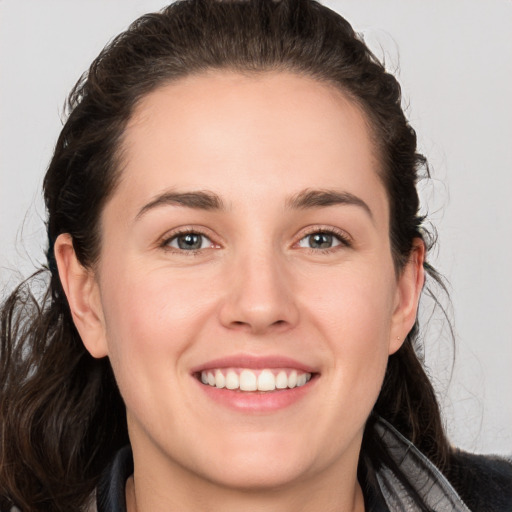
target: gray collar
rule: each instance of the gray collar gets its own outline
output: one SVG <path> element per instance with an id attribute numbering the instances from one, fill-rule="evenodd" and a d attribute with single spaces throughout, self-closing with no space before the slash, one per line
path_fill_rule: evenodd
<path id="1" fill-rule="evenodd" d="M 375 424 L 375 429 L 386 448 L 389 455 L 407 478 L 413 488 L 428 508 L 435 511 L 470 512 L 458 494 L 439 469 L 408 440 L 396 430 L 393 426 L 380 417 Z M 392 470 L 383 464 L 376 473 L 381 492 L 389 509 L 395 512 L 416 512 L 418 508 L 411 494 L 404 486 Z"/>

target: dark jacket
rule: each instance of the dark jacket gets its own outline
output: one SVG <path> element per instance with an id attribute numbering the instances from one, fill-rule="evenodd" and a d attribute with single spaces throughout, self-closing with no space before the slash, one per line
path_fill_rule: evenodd
<path id="1" fill-rule="evenodd" d="M 437 512 L 512 512 L 512 461 L 497 457 L 471 454 L 460 451 L 455 452 L 450 472 L 451 482 L 413 445 L 384 420 L 377 420 L 376 429 L 381 440 L 395 464 L 393 470 L 382 464 L 372 473 L 377 476 L 373 483 L 361 482 L 365 498 L 366 512 L 413 512 L 423 510 L 429 510 Z M 97 490 L 97 512 L 126 512 L 125 495 L 125 482 L 133 472 L 133 462 L 131 448 L 125 447 L 118 454 L 102 477 Z M 405 477 L 410 485 L 404 486 L 399 474 Z"/>

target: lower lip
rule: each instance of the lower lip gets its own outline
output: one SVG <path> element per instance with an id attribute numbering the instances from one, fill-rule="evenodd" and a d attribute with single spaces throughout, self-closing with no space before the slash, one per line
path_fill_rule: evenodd
<path id="1" fill-rule="evenodd" d="M 318 377 L 315 374 L 305 385 L 289 389 L 277 390 L 269 392 L 252 392 L 234 391 L 223 388 L 218 388 L 201 383 L 198 379 L 194 379 L 206 395 L 211 399 L 222 405 L 241 412 L 251 413 L 262 412 L 271 412 L 280 410 L 290 406 L 302 399 L 314 386 Z"/>

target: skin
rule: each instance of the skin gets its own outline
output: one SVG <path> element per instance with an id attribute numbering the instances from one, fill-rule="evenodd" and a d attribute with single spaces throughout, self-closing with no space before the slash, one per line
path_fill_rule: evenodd
<path id="1" fill-rule="evenodd" d="M 208 510 L 338 511 L 365 510 L 356 472 L 364 424 L 378 396 L 389 355 L 398 349 L 414 322 L 423 280 L 424 245 L 417 240 L 407 265 L 397 273 L 390 251 L 388 198 L 379 174 L 379 161 L 364 114 L 339 89 L 303 76 L 278 72 L 247 76 L 225 72 L 211 72 L 183 79 L 152 92 L 138 106 L 123 136 L 124 163 L 120 183 L 103 210 L 101 226 L 102 248 L 97 267 L 85 270 L 76 260 L 69 235 L 61 235 L 55 244 L 59 270 L 78 331 L 93 357 L 109 356 L 125 403 L 136 471 L 126 487 L 129 511 Z M 241 412 L 214 402 L 203 391 L 190 370 L 209 360 L 241 353 L 257 356 L 278 355 L 292 357 L 314 368 L 317 376 L 299 402 L 273 412 Z M 161 193 L 199 191 L 215 192 L 224 204 L 224 210 L 200 209 L 169 203 L 143 209 Z M 335 190 L 358 198 L 362 203 L 298 208 L 290 207 L 290 198 L 309 190 Z M 192 254 L 175 246 L 178 227 L 205 233 L 204 247 Z M 309 233 L 333 230 L 343 238 L 326 251 L 310 247 Z"/>

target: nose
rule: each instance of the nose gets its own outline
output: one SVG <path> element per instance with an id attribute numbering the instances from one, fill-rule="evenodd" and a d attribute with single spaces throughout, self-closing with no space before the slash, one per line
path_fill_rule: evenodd
<path id="1" fill-rule="evenodd" d="M 293 292 L 290 273 L 284 260 L 270 251 L 265 254 L 246 254 L 240 257 L 234 265 L 229 270 L 230 274 L 226 284 L 226 292 L 220 311 L 220 320 L 222 325 L 230 329 L 244 330 L 252 334 L 261 334 L 286 331 L 296 325 L 299 319 L 299 313 Z"/>

